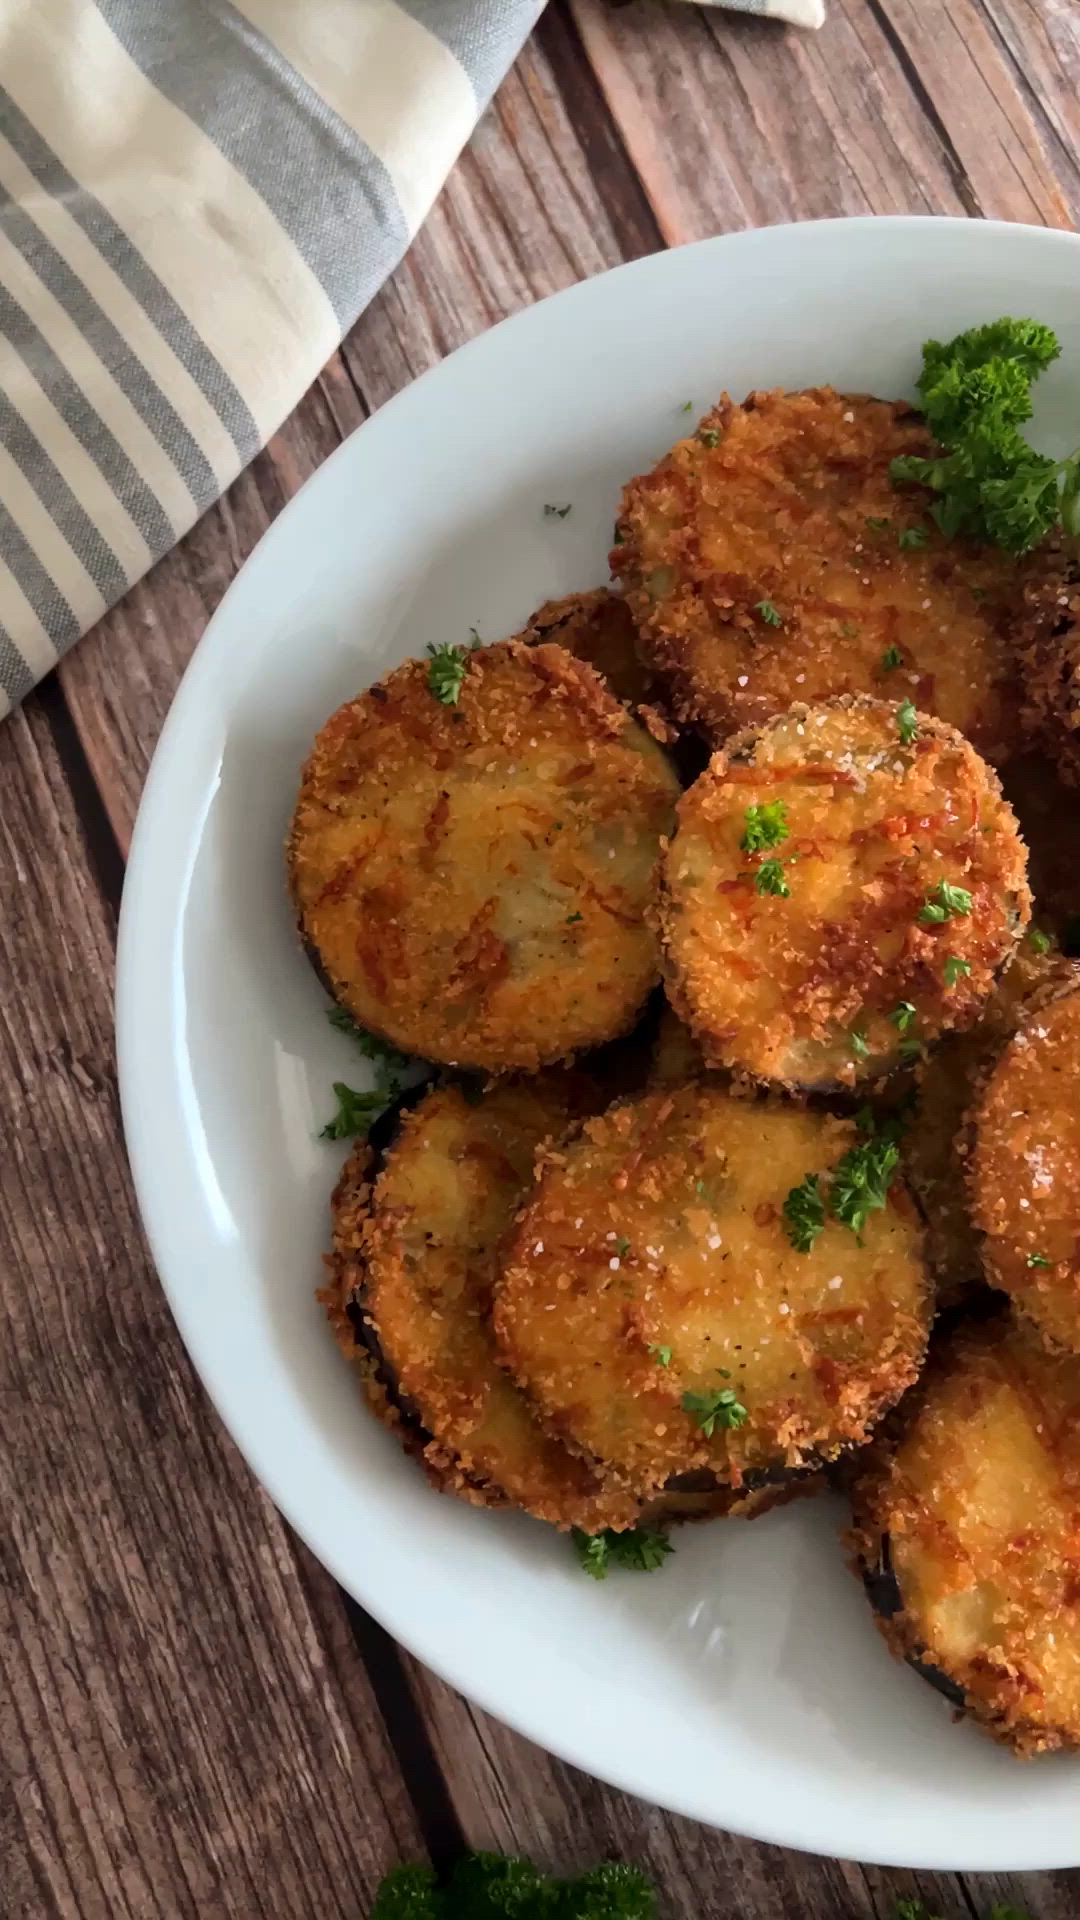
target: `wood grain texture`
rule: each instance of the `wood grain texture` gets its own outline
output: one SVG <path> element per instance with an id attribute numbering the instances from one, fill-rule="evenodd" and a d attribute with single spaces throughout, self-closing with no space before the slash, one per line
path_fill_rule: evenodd
<path id="1" fill-rule="evenodd" d="M 274 515 L 345 434 L 407 382 L 497 319 L 584 276 L 679 240 L 769 221 L 866 212 L 980 213 L 1061 224 L 1080 216 L 1080 7 L 1070 0 L 833 0 L 821 35 L 658 0 L 556 0 L 494 101 L 407 258 L 284 428 L 225 498 L 63 664 L 59 679 L 0 732 L 0 779 L 8 799 L 0 826 L 0 954 L 11 988 L 0 1011 L 0 1087 L 13 1118 L 0 1199 L 0 1307 L 8 1322 L 0 1370 L 5 1429 L 19 1434 L 0 1470 L 10 1529 L 0 1548 L 0 1724 L 11 1780 L 0 1788 L 1 1911 L 20 1920 L 364 1916 L 379 1868 L 428 1847 L 445 1859 L 464 1837 L 570 1868 L 609 1852 L 638 1861 L 658 1878 L 668 1920 L 890 1920 L 896 1898 L 917 1893 L 957 1920 L 1008 1899 L 1038 1920 L 1064 1920 L 1080 1908 L 1080 1878 L 1068 1874 L 981 1881 L 893 1874 L 784 1853 L 679 1821 L 576 1774 L 480 1714 L 402 1655 L 340 1595 L 258 1493 L 193 1382 L 146 1259 L 120 1148 L 109 1024 L 109 987 L 118 879 L 147 765 L 179 676 L 211 611 Z"/>
<path id="2" fill-rule="evenodd" d="M 301 1579 L 294 1545 L 212 1414 L 179 1344 L 136 1222 L 121 1139 L 110 1027 L 113 917 L 97 886 L 50 725 L 50 694 L 36 696 L 0 730 L 0 863 L 5 882 L 0 920 L 0 1076 L 6 1124 L 0 1203 L 0 1396 L 5 1444 L 0 1452 L 0 1720 L 4 1920 L 133 1920 L 225 1916 L 359 1920 L 385 1867 L 422 1849 L 421 1835 L 369 1686 L 342 1624 L 337 1646 L 316 1629 L 308 1588 L 332 1584 L 309 1564 Z"/>

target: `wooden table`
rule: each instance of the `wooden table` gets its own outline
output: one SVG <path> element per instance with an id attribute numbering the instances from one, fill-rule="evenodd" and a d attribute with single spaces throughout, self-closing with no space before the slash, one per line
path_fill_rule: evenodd
<path id="1" fill-rule="evenodd" d="M 447 1859 L 465 1843 L 522 1851 L 566 1868 L 612 1852 L 654 1873 L 670 1920 L 890 1917 L 896 1898 L 917 1893 L 946 1915 L 981 1914 L 1005 1900 L 1044 1920 L 1080 1913 L 1080 1874 L 973 1881 L 889 1873 L 772 1850 L 672 1818 L 571 1772 L 470 1707 L 403 1654 L 339 1592 L 262 1495 L 210 1409 L 172 1326 L 136 1218 L 121 1137 L 112 1042 L 111 975 L 124 859 L 147 763 L 181 671 L 224 589 L 282 505 L 348 432 L 413 376 L 506 313 L 611 264 L 709 233 L 798 217 L 921 210 L 1070 226 L 1080 219 L 1080 7 L 1075 0 L 833 0 L 819 36 L 653 0 L 557 0 L 504 85 L 407 259 L 279 435 L 224 499 L 0 730 L 0 1081 L 7 1103 L 0 1192 L 0 1390 L 4 1443 L 0 1453 L 0 1909 L 7 1920 L 258 1920 L 365 1920 L 379 1875 L 402 1858 Z"/>

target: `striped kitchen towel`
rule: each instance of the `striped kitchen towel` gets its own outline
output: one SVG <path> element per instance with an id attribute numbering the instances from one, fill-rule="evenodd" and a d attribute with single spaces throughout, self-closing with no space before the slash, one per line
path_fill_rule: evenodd
<path id="1" fill-rule="evenodd" d="M 544 0 L 14 0 L 0 15 L 0 714 L 9 710 L 225 489 L 292 409 L 408 245 L 476 120 L 534 23 Z M 822 0 L 727 0 L 743 10 L 819 25 Z"/>

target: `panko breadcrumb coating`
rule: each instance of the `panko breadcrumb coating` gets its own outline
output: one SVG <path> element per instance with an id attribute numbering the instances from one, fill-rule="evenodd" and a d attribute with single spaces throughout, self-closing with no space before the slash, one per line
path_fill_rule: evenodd
<path id="1" fill-rule="evenodd" d="M 652 472 L 631 482 L 624 493 L 610 565 L 625 587 L 646 658 L 666 685 L 677 720 L 698 725 L 714 743 L 801 700 L 813 702 L 841 691 L 904 699 L 951 722 L 995 762 L 1014 750 L 1018 737 L 1018 702 L 1010 638 L 1024 566 L 998 549 L 945 540 L 928 515 L 929 491 L 892 485 L 889 463 L 898 456 L 929 454 L 934 445 L 919 417 L 904 404 L 820 390 L 758 392 L 738 406 L 725 396 L 691 437 L 678 443 Z"/>
<path id="2" fill-rule="evenodd" d="M 916 1377 L 929 1331 L 930 1295 L 917 1216 L 899 1181 L 859 1234 L 829 1218 L 809 1252 L 793 1246 L 782 1210 L 790 1190 L 813 1172 L 824 1178 L 859 1137 L 854 1123 L 784 1104 L 734 1099 L 713 1082 L 655 1091 L 588 1121 L 573 1142 L 546 1156 L 538 1186 L 520 1213 L 496 1296 L 494 1329 L 505 1362 L 553 1430 L 619 1474 L 633 1491 L 645 1493 L 675 1474 L 706 1469 L 735 1486 L 821 1461 L 865 1439 L 875 1421 Z"/>
<path id="3" fill-rule="evenodd" d="M 622 703 L 637 707 L 654 696 L 653 682 L 640 657 L 636 625 L 625 599 L 606 588 L 570 594 L 544 603 L 530 618 L 520 637 L 525 643 L 554 642 L 595 669 Z"/>
<path id="4" fill-rule="evenodd" d="M 994 772 L 945 723 L 877 701 L 843 696 L 814 708 L 798 708 L 733 738 L 679 803 L 677 830 L 664 859 L 660 907 L 668 993 L 711 1062 L 794 1087 L 846 1085 L 888 1071 L 946 1030 L 972 1023 L 1030 916 L 1025 849 Z"/>
<path id="5" fill-rule="evenodd" d="M 939 1306 L 954 1307 L 985 1280 L 980 1240 L 972 1221 L 967 1185 L 968 1132 L 965 1121 L 981 1079 L 1029 1007 L 1053 996 L 1080 975 L 1055 950 L 1043 951 L 1027 937 L 995 986 L 976 1025 L 966 1032 L 947 1034 L 919 1067 L 917 1099 L 902 1141 L 906 1174 L 925 1220 L 927 1255 L 937 1283 Z"/>
<path id="6" fill-rule="evenodd" d="M 1023 1755 L 1080 1744 L 1080 1576 L 1077 1555 L 1077 1514 L 1080 1509 L 1080 1359 L 1048 1354 L 1030 1331 L 1004 1317 L 981 1325 L 961 1327 L 935 1345 L 924 1377 L 862 1459 L 854 1491 L 853 1546 L 892 1651 L 919 1666 L 990 1733 Z"/>
<path id="7" fill-rule="evenodd" d="M 670 827 L 678 783 L 663 753 L 587 667 L 556 646 L 505 642 L 468 654 L 457 704 L 441 704 L 428 681 L 431 663 L 409 662 L 335 713 L 320 732 L 306 767 L 289 839 L 289 873 L 302 933 L 331 991 L 360 1024 L 403 1050 L 438 1062 L 491 1071 L 532 1070 L 628 1030 L 659 975 L 656 936 L 649 923 L 659 839 Z"/>
<path id="8" fill-rule="evenodd" d="M 634 1525 L 639 1505 L 544 1431 L 522 1395 L 497 1363 L 489 1313 L 501 1239 L 531 1181 L 534 1156 L 542 1140 L 563 1134 L 600 1095 L 579 1075 L 550 1073 L 528 1080 L 503 1080 L 471 1102 L 458 1087 L 437 1086 L 406 1113 L 376 1172 L 365 1148 L 353 1155 L 334 1197 L 332 1314 L 349 1307 L 359 1314 L 382 1376 L 376 1383 L 375 1412 L 399 1425 L 403 1405 L 423 1431 L 422 1458 L 435 1484 L 479 1504 L 513 1504 L 560 1527 L 578 1526 L 589 1532 Z"/>
<path id="9" fill-rule="evenodd" d="M 981 1233 L 984 1265 L 990 1282 L 1004 1290 L 1050 1344 L 1080 1353 L 1080 970 L 1072 969 L 1070 982 L 1057 998 L 1029 1010 L 983 1083 L 971 1114 L 970 1195 L 973 1219 Z"/>

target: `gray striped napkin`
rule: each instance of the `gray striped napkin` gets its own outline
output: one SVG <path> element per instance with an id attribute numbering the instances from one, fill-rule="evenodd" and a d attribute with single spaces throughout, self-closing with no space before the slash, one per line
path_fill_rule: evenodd
<path id="1" fill-rule="evenodd" d="M 544 0 L 32 0 L 7 12 L 0 43 L 0 716 L 25 695 L 59 658 L 213 503 L 289 413 L 408 245 L 491 94 L 534 24 Z M 727 0 L 742 10 L 819 26 L 822 0 Z"/>

